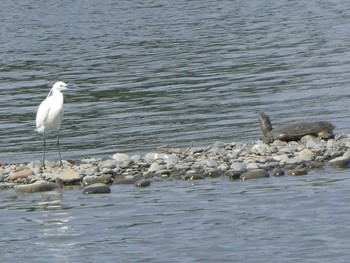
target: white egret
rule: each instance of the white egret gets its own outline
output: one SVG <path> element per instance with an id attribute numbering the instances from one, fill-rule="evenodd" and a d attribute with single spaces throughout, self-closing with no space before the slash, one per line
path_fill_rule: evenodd
<path id="1" fill-rule="evenodd" d="M 60 92 L 67 89 L 67 84 L 61 81 L 59 81 L 54 84 L 47 97 L 40 105 L 37 112 L 36 119 L 36 129 L 39 133 L 43 133 L 43 166 L 45 167 L 45 150 L 46 145 L 45 138 L 45 133 L 51 131 L 56 131 L 57 135 L 57 144 L 60 161 L 60 165 L 63 166 L 61 155 L 59 141 L 59 131 L 60 127 L 63 117 L 63 105 L 64 101 L 63 94 Z"/>

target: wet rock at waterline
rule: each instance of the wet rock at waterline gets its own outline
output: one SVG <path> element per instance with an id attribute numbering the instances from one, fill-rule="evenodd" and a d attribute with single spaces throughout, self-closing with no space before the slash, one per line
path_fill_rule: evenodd
<path id="1" fill-rule="evenodd" d="M 134 178 L 123 178 L 115 180 L 113 184 L 118 185 L 132 185 L 136 183 L 138 179 Z"/>
<path id="2" fill-rule="evenodd" d="M 272 174 L 273 174 L 274 177 L 278 177 L 283 176 L 285 175 L 285 171 L 283 169 L 277 168 L 278 169 L 274 169 Z"/>
<path id="3" fill-rule="evenodd" d="M 50 191 L 54 190 L 59 187 L 58 184 L 53 183 L 44 181 L 37 181 L 31 184 L 26 184 L 15 186 L 14 188 L 17 193 L 30 193 L 41 192 Z"/>
<path id="4" fill-rule="evenodd" d="M 136 182 L 135 183 L 134 185 L 139 188 L 142 188 L 147 187 L 151 185 L 151 180 L 142 180 L 144 179 L 140 180 Z"/>
<path id="5" fill-rule="evenodd" d="M 89 186 L 87 185 L 92 185 L 98 183 L 102 183 L 108 185 L 112 183 L 113 182 L 112 177 L 112 175 L 108 174 L 102 174 L 98 176 L 92 175 L 87 176 L 83 177 L 83 181 L 84 185 Z"/>
<path id="6" fill-rule="evenodd" d="M 256 179 L 260 178 L 269 177 L 269 173 L 266 170 L 262 169 L 253 169 L 255 170 L 248 171 L 241 174 L 239 178 L 243 180 Z"/>
<path id="7" fill-rule="evenodd" d="M 308 173 L 306 169 L 294 169 L 290 170 L 287 170 L 287 174 L 291 176 L 296 176 L 307 175 Z"/>
<path id="8" fill-rule="evenodd" d="M 110 187 L 108 185 L 101 183 L 96 183 L 85 187 L 82 191 L 83 194 L 101 194 L 110 193 L 111 191 Z"/>
<path id="9" fill-rule="evenodd" d="M 329 164 L 334 167 L 343 168 L 349 168 L 350 166 L 350 158 L 347 156 L 339 156 L 341 157 L 337 157 L 329 161 Z"/>

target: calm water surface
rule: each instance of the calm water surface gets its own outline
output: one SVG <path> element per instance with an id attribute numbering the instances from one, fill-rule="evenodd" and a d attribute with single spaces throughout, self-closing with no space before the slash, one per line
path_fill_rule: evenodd
<path id="1" fill-rule="evenodd" d="M 64 80 L 72 88 L 65 93 L 65 119 L 61 127 L 63 154 L 64 159 L 76 159 L 86 156 L 105 157 L 116 152 L 139 153 L 155 150 L 158 145 L 168 144 L 178 147 L 186 147 L 193 141 L 195 146 L 205 146 L 216 141 L 252 141 L 261 136 L 256 113 L 263 110 L 270 115 L 274 124 L 307 119 L 328 120 L 335 124 L 337 133 L 349 132 L 350 34 L 350 3 L 346 1 L 215 1 L 209 0 L 181 1 L 94 1 L 2 0 L 0 12 L 0 160 L 7 162 L 27 162 L 41 158 L 41 136 L 34 131 L 36 110 L 55 81 Z M 348 170 L 332 171 L 325 168 L 304 177 L 271 179 L 245 182 L 228 182 L 225 178 L 215 181 L 205 181 L 192 185 L 188 182 L 156 183 L 144 190 L 125 187 L 112 187 L 112 194 L 104 196 L 84 196 L 77 190 L 49 195 L 16 195 L 12 190 L 0 192 L 2 200 L 1 256 L 4 262 L 20 262 L 24 257 L 30 262 L 71 262 L 117 261 L 122 262 L 262 262 L 291 262 L 306 259 L 310 262 L 347 262 L 349 247 Z M 57 155 L 53 145 L 48 158 L 55 159 Z"/>

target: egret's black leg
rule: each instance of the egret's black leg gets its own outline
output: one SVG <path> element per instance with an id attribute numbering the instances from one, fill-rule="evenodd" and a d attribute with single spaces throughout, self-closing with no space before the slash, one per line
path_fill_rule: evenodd
<path id="1" fill-rule="evenodd" d="M 43 132 L 43 168 L 45 168 L 45 157 L 46 145 L 45 136 L 45 132 Z"/>
<path id="2" fill-rule="evenodd" d="M 57 131 L 57 144 L 59 156 L 60 162 L 60 166 L 64 166 L 63 165 L 60 149 L 59 135 L 59 131 Z"/>

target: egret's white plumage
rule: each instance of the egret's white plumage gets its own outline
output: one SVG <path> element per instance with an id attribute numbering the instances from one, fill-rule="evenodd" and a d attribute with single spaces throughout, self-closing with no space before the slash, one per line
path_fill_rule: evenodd
<path id="1" fill-rule="evenodd" d="M 40 105 L 37 112 L 36 119 L 36 129 L 38 132 L 43 133 L 43 141 L 44 145 L 43 152 L 43 166 L 45 166 L 45 132 L 52 131 L 57 131 L 57 142 L 60 160 L 60 164 L 62 165 L 62 162 L 59 145 L 59 131 L 60 127 L 63 117 L 63 106 L 64 100 L 63 96 L 62 91 L 67 89 L 67 84 L 61 81 L 54 84 L 47 97 Z"/>

